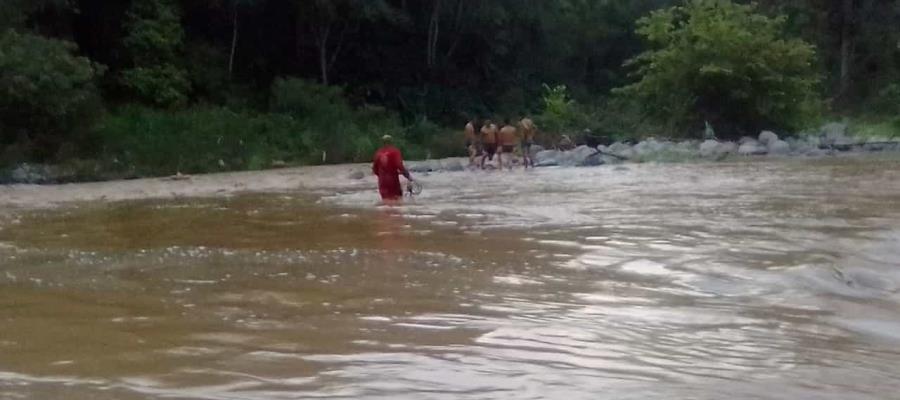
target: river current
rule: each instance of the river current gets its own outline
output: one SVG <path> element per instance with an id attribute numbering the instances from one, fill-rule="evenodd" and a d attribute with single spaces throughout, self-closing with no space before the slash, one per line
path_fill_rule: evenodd
<path id="1" fill-rule="evenodd" d="M 23 209 L 0 215 L 0 399 L 622 399 L 900 399 L 900 161 L 847 158 L 843 159 L 621 166 L 432 174 L 421 177 L 424 193 L 399 207 L 378 206 L 372 179 L 354 180 L 337 177 L 329 184 L 298 189 L 193 198 L 77 202 L 51 208 Z"/>

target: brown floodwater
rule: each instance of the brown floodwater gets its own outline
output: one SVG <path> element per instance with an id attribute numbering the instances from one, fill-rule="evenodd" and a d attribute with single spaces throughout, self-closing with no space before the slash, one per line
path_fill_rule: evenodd
<path id="1" fill-rule="evenodd" d="M 72 203 L 50 209 L 24 209 L 0 215 L 0 399 L 568 399 L 802 399 L 897 399 L 900 392 L 900 161 L 880 159 L 833 159 L 719 164 L 636 165 L 578 169 L 552 168 L 535 171 L 443 173 L 420 177 L 426 191 L 399 208 L 378 207 L 371 180 L 336 179 L 324 187 L 195 198 Z"/>

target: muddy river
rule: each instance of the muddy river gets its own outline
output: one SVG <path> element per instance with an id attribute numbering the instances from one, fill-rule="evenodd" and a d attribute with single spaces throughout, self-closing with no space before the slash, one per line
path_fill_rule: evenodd
<path id="1" fill-rule="evenodd" d="M 262 191 L 113 201 L 98 199 L 29 207 L 26 200 L 0 214 L 0 399 L 687 399 L 900 399 L 900 161 L 852 158 L 823 160 L 627 166 L 482 173 L 446 173 L 421 176 L 425 191 L 399 208 L 379 207 L 372 179 L 352 180 L 340 174 L 312 185 L 273 185 Z M 27 187 L 0 192 L 11 199 Z M 117 182 L 95 185 L 114 193 Z M 287 183 L 294 172 L 280 171 Z"/>

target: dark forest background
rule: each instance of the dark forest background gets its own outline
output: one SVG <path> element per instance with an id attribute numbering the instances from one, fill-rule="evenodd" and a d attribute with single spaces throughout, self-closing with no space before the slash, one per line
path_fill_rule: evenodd
<path id="1" fill-rule="evenodd" d="M 381 134 L 392 133 L 411 157 L 445 156 L 462 152 L 459 130 L 469 118 L 515 119 L 529 114 L 539 123 L 545 143 L 563 132 L 588 130 L 617 139 L 655 136 L 700 138 L 708 125 L 723 139 L 756 134 L 760 128 L 796 135 L 829 119 L 849 120 L 859 129 L 893 136 L 900 127 L 900 0 L 764 0 L 755 3 L 715 0 L 0 0 L 0 167 L 32 162 L 70 165 L 76 179 L 268 168 L 272 165 L 367 161 Z"/>

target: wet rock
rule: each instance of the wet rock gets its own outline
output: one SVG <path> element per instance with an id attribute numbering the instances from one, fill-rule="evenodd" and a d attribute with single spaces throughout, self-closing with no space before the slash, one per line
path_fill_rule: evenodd
<path id="1" fill-rule="evenodd" d="M 544 151 L 537 152 L 534 157 L 535 165 L 539 167 L 551 166 L 555 166 L 559 165 L 559 159 L 561 152 L 557 150 L 542 150 Z"/>
<path id="2" fill-rule="evenodd" d="M 360 180 L 365 178 L 366 174 L 362 171 L 357 170 L 350 173 L 348 177 L 351 179 L 356 180 Z"/>
<path id="3" fill-rule="evenodd" d="M 600 153 L 595 154 L 591 155 L 586 158 L 582 161 L 581 166 L 589 167 L 594 166 L 599 166 L 607 164 L 607 158 Z"/>
<path id="4" fill-rule="evenodd" d="M 577 146 L 573 151 L 567 153 L 561 162 L 565 165 L 575 166 L 579 166 L 584 164 L 585 160 L 596 153 L 596 149 L 590 147 L 585 145 Z"/>
<path id="5" fill-rule="evenodd" d="M 719 142 L 715 140 L 707 140 L 700 144 L 700 153 L 701 157 L 710 157 L 714 156 L 717 152 L 719 148 Z"/>
<path id="6" fill-rule="evenodd" d="M 623 150 L 618 152 L 614 152 L 614 154 L 618 154 L 617 155 L 626 159 L 633 159 L 637 157 L 637 153 L 633 148 L 629 147 Z"/>
<path id="7" fill-rule="evenodd" d="M 773 132 L 769 131 L 764 131 L 759 134 L 758 141 L 762 144 L 766 146 L 771 147 L 775 142 L 779 141 L 778 135 Z"/>
<path id="8" fill-rule="evenodd" d="M 649 156 L 660 153 L 672 151 L 673 146 L 672 142 L 664 141 L 658 141 L 654 138 L 650 138 L 639 143 L 632 148 L 638 156 L 642 157 Z"/>
<path id="9" fill-rule="evenodd" d="M 719 142 L 715 140 L 707 140 L 700 144 L 699 153 L 700 157 L 719 159 L 737 151 L 737 145 L 732 142 Z"/>
<path id="10" fill-rule="evenodd" d="M 775 141 L 769 143 L 767 147 L 769 155 L 785 155 L 790 154 L 791 150 L 791 146 L 785 141 L 777 139 L 773 140 Z"/>
<path id="11" fill-rule="evenodd" d="M 608 152 L 616 154 L 621 154 L 621 153 L 632 149 L 632 146 L 626 143 L 622 142 L 616 142 L 607 147 Z"/>
<path id="12" fill-rule="evenodd" d="M 742 143 L 738 148 L 737 153 L 741 155 L 747 156 L 756 155 L 763 155 L 768 153 L 768 149 L 760 143 L 754 139 L 750 138 L 747 140 L 742 139 Z"/>

